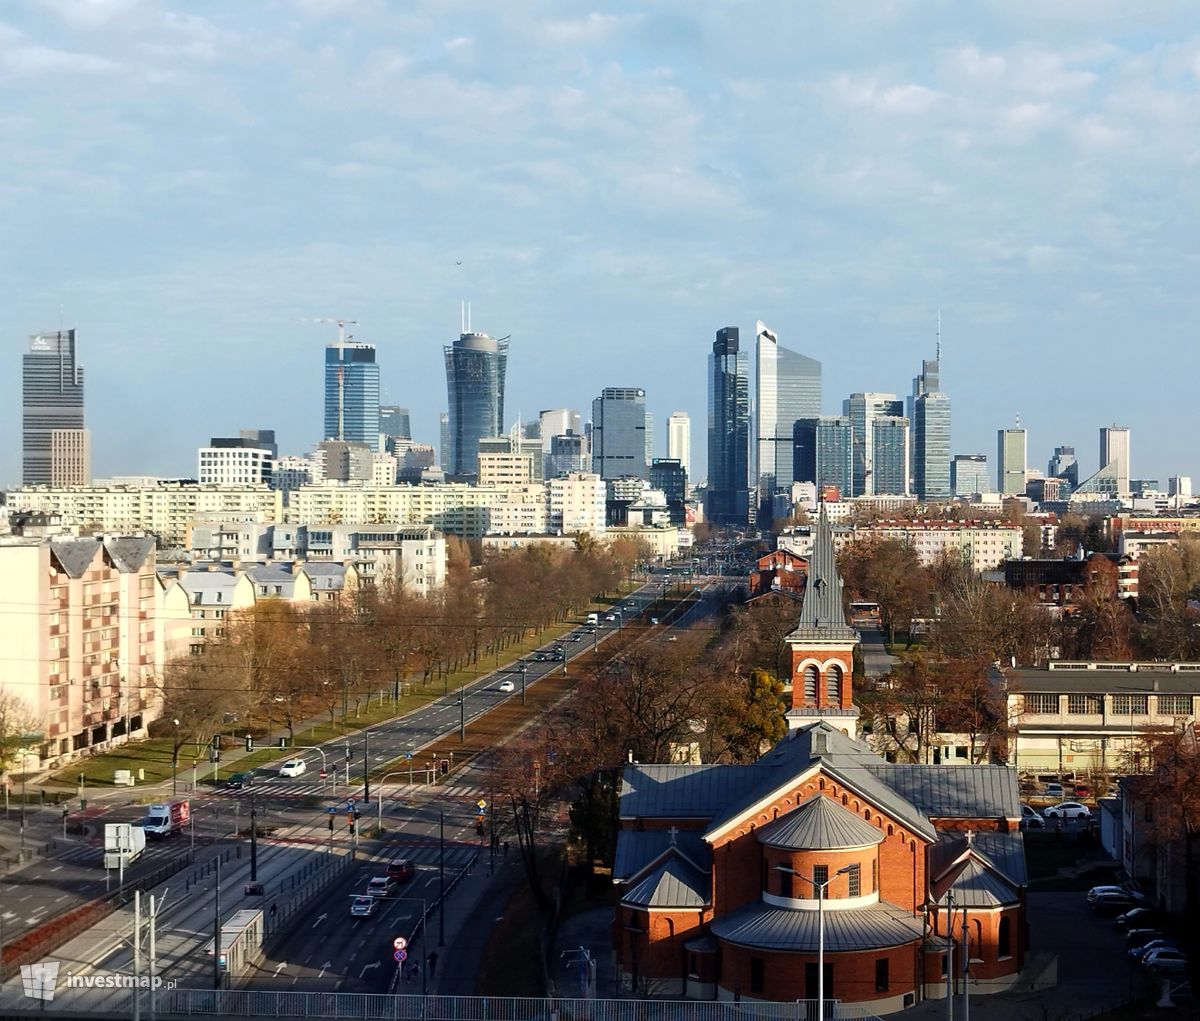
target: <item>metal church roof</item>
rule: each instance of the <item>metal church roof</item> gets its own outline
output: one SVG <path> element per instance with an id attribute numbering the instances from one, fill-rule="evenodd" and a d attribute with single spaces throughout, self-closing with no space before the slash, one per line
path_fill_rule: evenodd
<path id="1" fill-rule="evenodd" d="M 828 850 L 869 846 L 883 842 L 884 833 L 830 798 L 820 794 L 813 794 L 794 810 L 756 831 L 756 837 L 759 842 L 771 847 L 794 850 Z"/>
<path id="2" fill-rule="evenodd" d="M 808 578 L 798 624 L 787 636 L 789 640 L 812 641 L 858 641 L 858 633 L 846 623 L 842 601 L 842 584 L 837 566 L 831 530 L 824 504 L 822 502 L 814 535 L 813 548 L 809 560 Z"/>
<path id="3" fill-rule="evenodd" d="M 621 903 L 628 906 L 654 908 L 705 908 L 709 903 L 710 878 L 680 857 L 673 855 L 633 887 L 621 899 Z"/>
<path id="4" fill-rule="evenodd" d="M 757 949 L 815 953 L 818 945 L 818 912 L 775 907 L 756 901 L 711 922 L 710 930 L 721 941 Z M 859 909 L 830 909 L 828 903 L 824 914 L 825 950 L 833 952 L 888 948 L 908 944 L 921 939 L 923 930 L 921 919 L 884 903 Z"/>

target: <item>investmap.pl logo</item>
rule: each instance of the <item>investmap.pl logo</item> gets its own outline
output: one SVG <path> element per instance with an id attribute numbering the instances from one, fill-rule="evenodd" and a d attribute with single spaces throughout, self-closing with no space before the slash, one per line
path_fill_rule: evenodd
<path id="1" fill-rule="evenodd" d="M 136 976 L 117 973 L 106 973 L 80 974 L 68 973 L 63 984 L 64 988 L 79 989 L 144 989 L 175 988 L 175 981 L 166 981 L 160 976 Z M 60 961 L 47 961 L 31 965 L 22 965 L 20 969 L 24 996 L 28 998 L 44 1001 L 53 1001 L 59 983 Z"/>

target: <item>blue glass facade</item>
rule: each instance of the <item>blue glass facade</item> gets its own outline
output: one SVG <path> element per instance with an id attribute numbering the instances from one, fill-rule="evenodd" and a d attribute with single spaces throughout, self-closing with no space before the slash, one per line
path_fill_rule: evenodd
<path id="1" fill-rule="evenodd" d="M 717 524 L 746 525 L 749 520 L 749 383 L 747 354 L 739 349 L 739 330 L 733 326 L 718 331 L 709 360 L 708 385 L 708 487 L 706 501 L 708 519 Z"/>
<path id="2" fill-rule="evenodd" d="M 325 375 L 324 438 L 364 443 L 374 452 L 379 452 L 380 416 L 380 394 L 379 367 L 375 362 L 375 346 L 355 343 L 329 345 L 325 352 Z"/>
<path id="3" fill-rule="evenodd" d="M 465 333 L 451 345 L 444 347 L 449 407 L 447 429 L 448 451 L 443 452 L 446 472 L 458 478 L 477 477 L 479 439 L 500 435 L 504 430 L 504 401 L 508 344 L 507 339 L 497 340 L 485 334 Z"/>

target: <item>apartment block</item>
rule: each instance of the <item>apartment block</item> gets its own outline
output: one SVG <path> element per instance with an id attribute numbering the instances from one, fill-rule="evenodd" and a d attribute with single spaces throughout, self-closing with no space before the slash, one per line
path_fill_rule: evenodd
<path id="1" fill-rule="evenodd" d="M 549 480 L 549 530 L 570 534 L 586 532 L 595 535 L 604 534 L 606 526 L 606 483 L 598 474 L 583 472 L 575 472 Z"/>
<path id="2" fill-rule="evenodd" d="M 890 539 L 902 541 L 912 547 L 923 565 L 930 565 L 946 554 L 960 559 L 975 572 L 999 568 L 1006 560 L 1022 557 L 1023 534 L 1020 528 L 1001 523 L 942 521 L 924 521 L 881 521 L 863 525 L 840 526 L 834 529 L 834 541 L 839 552 L 849 544 L 865 541 Z"/>

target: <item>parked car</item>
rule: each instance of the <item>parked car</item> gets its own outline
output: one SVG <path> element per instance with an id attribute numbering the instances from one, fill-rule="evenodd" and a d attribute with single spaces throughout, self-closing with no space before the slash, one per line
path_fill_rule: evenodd
<path id="1" fill-rule="evenodd" d="M 498 688 L 499 691 L 505 693 L 511 693 L 515 691 L 515 683 L 510 679 L 504 679 L 499 683 Z"/>
<path id="2" fill-rule="evenodd" d="M 1158 920 L 1158 912 L 1152 908 L 1140 905 L 1131 908 L 1116 917 L 1113 922 L 1115 928 L 1126 930 L 1137 928 L 1144 928 Z"/>
<path id="3" fill-rule="evenodd" d="M 1154 928 L 1134 928 L 1126 931 L 1125 936 L 1126 946 L 1130 948 L 1143 946 L 1153 940 L 1165 938 L 1165 934 L 1160 929 Z"/>
<path id="4" fill-rule="evenodd" d="M 1043 810 L 1043 818 L 1048 819 L 1073 819 L 1077 818 L 1084 819 L 1090 819 L 1091 813 L 1087 806 L 1077 802 L 1063 802 L 1050 806 Z"/>
<path id="5" fill-rule="evenodd" d="M 1060 799 L 1064 797 L 1064 790 L 1061 783 L 1047 783 L 1044 789 L 1044 796 L 1048 798 L 1058 798 Z"/>
<path id="6" fill-rule="evenodd" d="M 1138 946 L 1131 947 L 1128 951 L 1128 955 L 1131 961 L 1141 963 L 1145 956 L 1155 950 L 1168 948 L 1173 949 L 1180 949 L 1179 941 L 1165 937 L 1151 940 Z"/>
<path id="7" fill-rule="evenodd" d="M 284 777 L 297 777 L 303 775 L 306 771 L 306 762 L 302 759 L 290 759 L 282 764 L 279 768 L 279 776 Z"/>
<path id="8" fill-rule="evenodd" d="M 1149 969 L 1158 969 L 1166 971 L 1181 971 L 1186 970 L 1188 962 L 1186 954 L 1180 948 L 1164 947 L 1146 953 L 1141 960 L 1142 965 Z"/>
<path id="9" fill-rule="evenodd" d="M 250 786 L 253 774 L 250 772 L 235 772 L 228 777 L 225 783 L 227 789 L 239 790 Z"/>
<path id="10" fill-rule="evenodd" d="M 415 871 L 413 863 L 410 859 L 404 858 L 397 858 L 389 862 L 386 871 L 387 875 L 398 882 L 405 882 L 410 880 L 414 877 Z"/>
<path id="11" fill-rule="evenodd" d="M 1020 825 L 1022 829 L 1043 829 L 1045 826 L 1045 821 L 1042 815 L 1030 806 L 1023 804 L 1021 806 L 1021 818 Z"/>
<path id="12" fill-rule="evenodd" d="M 1097 895 L 1091 903 L 1092 910 L 1098 917 L 1113 917 L 1124 913 L 1138 906 L 1138 902 L 1127 894 L 1110 892 Z"/>
<path id="13" fill-rule="evenodd" d="M 394 878 L 385 875 L 374 877 L 369 881 L 366 894 L 375 898 L 386 898 L 394 896 L 398 891 L 398 883 Z"/>
<path id="14" fill-rule="evenodd" d="M 350 909 L 350 915 L 354 918 L 363 918 L 372 916 L 377 909 L 378 904 L 374 897 L 364 895 L 353 897 Z"/>
<path id="15" fill-rule="evenodd" d="M 1120 885 L 1100 885 L 1090 888 L 1087 893 L 1087 900 L 1089 904 L 1094 903 L 1097 898 L 1104 895 L 1114 895 L 1129 899 L 1134 902 L 1133 906 L 1143 905 L 1148 903 L 1147 899 L 1144 894 L 1133 888 L 1129 883 Z"/>

